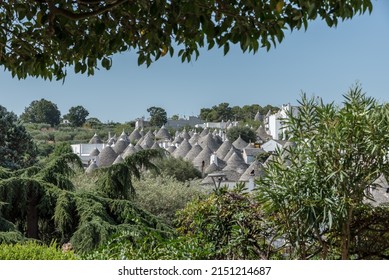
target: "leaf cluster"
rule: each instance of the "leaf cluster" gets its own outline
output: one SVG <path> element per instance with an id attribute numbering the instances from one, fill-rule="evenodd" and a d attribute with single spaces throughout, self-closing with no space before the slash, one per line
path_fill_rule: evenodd
<path id="1" fill-rule="evenodd" d="M 258 204 L 244 188 L 244 185 L 238 184 L 231 192 L 224 188 L 220 189 L 218 193 L 214 193 L 208 198 L 204 200 L 197 200 L 192 202 L 183 210 L 178 212 L 178 232 L 188 237 L 193 239 L 202 246 L 207 248 L 211 248 L 210 253 L 207 257 L 209 259 L 263 259 L 278 258 L 278 249 L 272 244 L 275 233 L 266 220 L 260 204 Z"/>
<path id="2" fill-rule="evenodd" d="M 62 0 L 54 2 L 47 0 L 41 0 L 37 2 L 22 2 L 13 0 L 3 2 L 0 8 L 0 65 L 22 80 L 28 76 L 41 77 L 45 79 L 64 79 L 68 68 L 73 68 L 76 73 L 86 73 L 91 76 L 99 67 L 110 69 L 112 65 L 111 55 L 131 50 L 137 52 L 139 65 L 145 64 L 149 66 L 152 62 L 168 54 L 172 57 L 178 48 L 177 54 L 183 62 L 198 58 L 200 48 L 221 48 L 226 55 L 232 44 L 237 44 L 243 52 L 256 53 L 261 47 L 267 50 L 283 41 L 286 30 L 307 29 L 309 22 L 319 18 L 325 21 L 329 27 L 337 26 L 339 20 L 350 19 L 356 15 L 372 10 L 372 0 L 349 1 L 289 0 L 253 1 L 249 0 L 215 1 L 204 0 L 192 1 L 148 1 L 142 0 L 128 1 L 124 0 L 108 1 L 82 1 Z"/>

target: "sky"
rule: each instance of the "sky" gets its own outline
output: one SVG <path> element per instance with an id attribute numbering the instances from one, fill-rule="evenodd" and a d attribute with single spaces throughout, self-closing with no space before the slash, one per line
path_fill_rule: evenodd
<path id="1" fill-rule="evenodd" d="M 262 106 L 269 104 L 277 106 L 288 103 L 296 106 L 302 92 L 312 96 L 319 96 L 326 102 L 334 102 L 340 104 L 343 100 L 343 96 L 354 84 L 359 83 L 368 96 L 372 96 L 381 102 L 389 102 L 389 0 L 373 0 L 373 12 L 339 23 L 337 28 L 330 28 L 319 20 L 310 23 L 307 31 L 286 31 L 284 42 L 267 52 L 261 48 L 256 54 L 244 53 L 237 47 L 233 47 L 225 57 L 221 48 L 210 51 L 201 50 L 199 59 L 190 63 L 181 63 L 181 58 L 166 56 L 149 66 L 137 66 L 137 57 L 135 51 L 113 56 L 113 66 L 109 71 L 103 70 L 97 71 L 94 76 L 75 74 L 70 69 L 64 85 L 61 81 L 46 81 L 42 79 L 30 78 L 23 80 L 13 79 L 9 72 L 0 72 L 0 105 L 20 115 L 32 101 L 44 98 L 55 103 L 63 115 L 67 113 L 70 107 L 82 105 L 90 112 L 89 117 L 96 117 L 103 121 L 126 122 L 143 116 L 148 118 L 147 107 L 156 106 L 164 108 L 169 116 L 177 114 L 181 117 L 199 114 L 201 108 L 208 108 L 223 102 L 228 102 L 230 106 L 258 104 Z"/>

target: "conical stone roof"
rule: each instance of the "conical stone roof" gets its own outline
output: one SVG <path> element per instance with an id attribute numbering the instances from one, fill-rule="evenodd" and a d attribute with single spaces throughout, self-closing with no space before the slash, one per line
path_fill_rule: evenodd
<path id="1" fill-rule="evenodd" d="M 152 149 L 160 149 L 161 148 L 157 142 L 153 142 L 155 143 L 149 148 Z"/>
<path id="2" fill-rule="evenodd" d="M 235 152 L 230 156 L 230 157 L 226 163 L 226 167 L 223 168 L 223 171 L 232 170 L 242 174 L 245 172 L 248 167 L 248 166 L 244 161 L 242 157 L 240 156 Z"/>
<path id="3" fill-rule="evenodd" d="M 143 150 L 142 145 L 141 147 L 139 143 L 137 143 L 134 147 L 137 152 Z"/>
<path id="4" fill-rule="evenodd" d="M 253 161 L 251 164 L 242 175 L 239 180 L 239 181 L 243 181 L 248 182 L 250 178 L 250 177 L 254 177 L 254 178 L 263 176 L 264 172 L 263 170 L 263 166 L 260 162 L 256 161 Z"/>
<path id="5" fill-rule="evenodd" d="M 129 143 L 125 140 L 121 139 L 123 138 L 118 138 L 120 139 L 114 144 L 113 148 L 116 153 L 117 154 L 121 154 L 127 147 Z"/>
<path id="6" fill-rule="evenodd" d="M 199 145 L 204 149 L 206 146 L 211 149 L 212 152 L 217 151 L 217 150 L 220 146 L 215 140 L 213 137 L 212 133 L 208 133 L 207 135 L 201 138 L 200 137 Z"/>
<path id="7" fill-rule="evenodd" d="M 239 136 L 232 144 L 234 147 L 240 150 L 241 150 L 247 146 L 249 144 L 240 137 L 242 136 Z"/>
<path id="8" fill-rule="evenodd" d="M 238 182 L 242 174 L 243 173 L 238 172 L 234 170 L 227 170 L 223 169 L 222 171 L 226 176 L 226 181 L 231 182 Z"/>
<path id="9" fill-rule="evenodd" d="M 140 146 L 144 149 L 148 149 L 152 147 L 155 141 L 154 140 L 154 136 L 152 132 L 151 134 L 150 130 L 144 137 L 143 141 L 140 144 Z"/>
<path id="10" fill-rule="evenodd" d="M 257 137 L 264 142 L 265 142 L 272 138 L 272 136 L 268 135 L 266 132 L 265 128 L 261 125 L 260 125 L 258 129 L 256 131 Z"/>
<path id="11" fill-rule="evenodd" d="M 162 139 L 167 140 L 171 139 L 171 136 L 168 131 L 165 127 L 166 126 L 162 126 L 156 134 L 155 137 L 159 139 Z"/>
<path id="12" fill-rule="evenodd" d="M 114 164 L 118 164 L 124 162 L 124 161 L 121 155 L 118 155 L 114 162 L 112 163 Z"/>
<path id="13" fill-rule="evenodd" d="M 220 135 L 214 135 L 213 137 L 216 142 L 219 146 L 223 144 L 223 141 Z"/>
<path id="14" fill-rule="evenodd" d="M 187 139 L 184 139 L 178 148 L 173 152 L 173 156 L 176 158 L 184 158 L 189 151 L 190 151 L 192 147 L 189 143 Z"/>
<path id="15" fill-rule="evenodd" d="M 207 168 L 210 164 L 210 158 L 213 153 L 210 149 L 208 146 L 204 147 L 202 151 L 197 155 L 193 161 L 194 166 L 200 170 L 201 171 L 203 161 L 204 163 L 204 168 Z M 205 172 L 205 169 L 204 170 Z"/>
<path id="16" fill-rule="evenodd" d="M 109 146 L 106 146 L 100 153 L 98 157 L 99 159 L 99 167 L 104 167 L 111 166 L 113 162 L 114 162 L 117 156 L 116 152 Z"/>
<path id="17" fill-rule="evenodd" d="M 263 116 L 261 115 L 259 111 L 258 110 L 254 118 L 254 121 L 258 121 L 259 122 L 263 120 Z"/>
<path id="18" fill-rule="evenodd" d="M 134 145 L 130 144 L 129 144 L 125 150 L 124 150 L 122 155 L 123 159 L 124 159 L 131 155 L 136 153 L 137 151 Z"/>
<path id="19" fill-rule="evenodd" d="M 97 148 L 94 148 L 89 155 L 90 156 L 98 156 L 100 152 Z"/>
<path id="20" fill-rule="evenodd" d="M 245 149 L 254 149 L 255 147 L 255 145 L 254 144 L 250 142 L 251 143 L 248 143 L 246 147 L 243 148 Z"/>
<path id="21" fill-rule="evenodd" d="M 228 160 L 231 156 L 234 152 L 235 153 L 241 157 L 243 159 L 242 155 L 241 154 L 240 150 L 239 150 L 232 145 L 231 146 L 231 147 L 227 154 L 226 155 L 223 159 L 224 161 L 228 161 Z"/>
<path id="22" fill-rule="evenodd" d="M 191 137 L 187 131 L 186 130 L 185 128 L 182 133 L 179 135 L 183 138 L 189 140 Z"/>
<path id="23" fill-rule="evenodd" d="M 90 139 L 89 144 L 99 144 L 103 143 L 103 142 L 97 134 L 95 133 L 93 137 Z"/>
<path id="24" fill-rule="evenodd" d="M 166 149 L 170 154 L 174 154 L 172 153 L 176 150 L 176 146 L 172 145 L 170 146 Z"/>
<path id="25" fill-rule="evenodd" d="M 93 161 L 88 167 L 85 171 L 86 174 L 92 174 L 97 168 L 98 170 L 98 167 L 95 161 Z"/>
<path id="26" fill-rule="evenodd" d="M 189 139 L 189 143 L 192 145 L 193 145 L 199 142 L 201 137 L 200 136 L 198 133 L 194 133 L 192 137 Z"/>
<path id="27" fill-rule="evenodd" d="M 209 132 L 209 128 L 207 127 L 200 133 L 200 137 L 206 136 Z"/>
<path id="28" fill-rule="evenodd" d="M 182 137 L 178 135 L 178 136 L 175 137 L 172 143 L 173 144 L 178 144 L 182 143 L 182 142 L 184 138 L 182 138 Z"/>
<path id="29" fill-rule="evenodd" d="M 209 174 L 220 171 L 222 169 L 219 166 L 214 163 L 211 164 L 206 168 L 204 173 L 207 174 Z"/>
<path id="30" fill-rule="evenodd" d="M 227 138 L 223 143 L 218 149 L 216 152 L 216 154 L 220 159 L 224 160 L 224 159 L 228 153 L 232 148 L 232 144 L 231 143 Z"/>
<path id="31" fill-rule="evenodd" d="M 197 144 L 193 146 L 192 147 L 191 149 L 184 158 L 185 159 L 191 162 L 195 159 L 198 154 L 203 150 L 201 146 L 198 144 Z"/>
<path id="32" fill-rule="evenodd" d="M 136 142 L 142 137 L 141 134 L 140 134 L 138 129 L 134 129 L 131 134 L 130 134 L 128 138 L 129 138 L 130 142 L 134 143 Z"/>
<path id="33" fill-rule="evenodd" d="M 120 140 L 127 141 L 128 139 L 128 137 L 124 130 L 123 130 L 121 134 L 118 139 L 118 142 Z"/>

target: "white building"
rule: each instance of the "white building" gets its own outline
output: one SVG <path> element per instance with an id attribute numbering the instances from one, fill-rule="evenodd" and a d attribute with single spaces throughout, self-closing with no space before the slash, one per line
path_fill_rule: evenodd
<path id="1" fill-rule="evenodd" d="M 299 110 L 297 106 L 291 106 L 289 102 L 288 104 L 284 104 L 278 112 L 274 114 L 268 114 L 266 117 L 265 122 L 265 126 L 266 132 L 270 135 L 271 135 L 274 140 L 286 140 L 287 128 L 284 126 L 283 121 L 284 119 L 288 118 L 289 112 L 291 112 L 293 116 L 297 116 Z"/>

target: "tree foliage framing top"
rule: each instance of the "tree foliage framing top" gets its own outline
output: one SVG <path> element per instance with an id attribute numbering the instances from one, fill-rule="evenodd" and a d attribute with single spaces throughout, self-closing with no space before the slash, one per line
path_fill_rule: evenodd
<path id="1" fill-rule="evenodd" d="M 331 27 L 336 26 L 339 20 L 349 19 L 358 14 L 372 11 L 372 0 L 340 0 L 336 1 L 308 0 L 269 0 L 265 1 L 245 0 L 193 0 L 172 0 L 168 1 L 156 0 L 63 0 L 56 1 L 48 0 L 0 1 L 0 65 L 22 80 L 28 76 L 41 77 L 45 79 L 64 79 L 68 68 L 74 68 L 76 73 L 81 72 L 92 76 L 98 67 L 109 69 L 112 64 L 111 55 L 134 49 L 138 55 L 138 64 L 150 65 L 154 61 L 167 54 L 174 55 L 174 48 L 178 49 L 178 55 L 184 62 L 199 57 L 199 49 L 203 47 L 211 49 L 215 46 L 224 49 L 224 55 L 228 52 L 231 44 L 240 44 L 241 50 L 256 53 L 260 47 L 268 49 L 283 41 L 285 29 L 294 30 L 308 27 L 308 22 L 320 18 L 326 21 L 327 25 Z"/>

